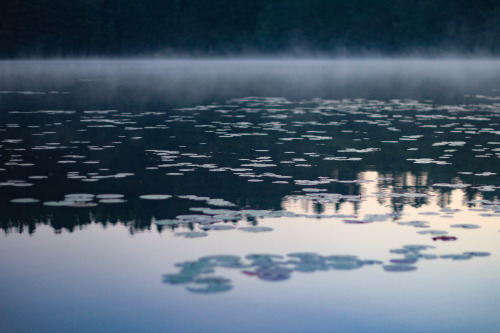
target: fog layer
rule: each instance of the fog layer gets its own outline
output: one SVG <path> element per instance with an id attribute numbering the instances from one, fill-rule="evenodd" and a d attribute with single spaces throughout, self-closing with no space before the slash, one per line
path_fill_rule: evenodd
<path id="1" fill-rule="evenodd" d="M 115 100 L 118 95 L 125 106 L 144 106 L 152 102 L 168 105 L 188 105 L 245 96 L 275 96 L 293 99 L 330 98 L 400 98 L 431 99 L 437 102 L 462 102 L 464 95 L 483 94 L 495 96 L 500 88 L 500 60 L 419 60 L 412 59 L 312 60 L 248 60 L 62 60 L 40 61 L 0 61 L 0 97 L 4 107 L 9 97 L 9 92 L 30 93 L 68 92 L 88 95 L 88 102 L 95 106 Z"/>

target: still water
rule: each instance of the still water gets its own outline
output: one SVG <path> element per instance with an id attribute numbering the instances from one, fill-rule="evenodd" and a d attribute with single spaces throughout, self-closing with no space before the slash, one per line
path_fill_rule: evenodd
<path id="1" fill-rule="evenodd" d="M 3 232 L 0 242 L 0 328 L 1 332 L 333 332 L 497 332 L 500 301 L 500 162 L 500 61 L 492 60 L 64 60 L 0 62 L 0 221 Z"/>

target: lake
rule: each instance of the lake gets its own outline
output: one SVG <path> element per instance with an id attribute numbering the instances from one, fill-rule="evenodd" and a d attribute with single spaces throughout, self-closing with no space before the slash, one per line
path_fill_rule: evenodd
<path id="1" fill-rule="evenodd" d="M 498 309 L 500 302 L 500 61 L 487 59 L 327 59 L 95 60 L 0 61 L 0 223 L 3 231 L 0 241 L 0 332 L 288 332 L 495 332 L 500 324 Z"/>

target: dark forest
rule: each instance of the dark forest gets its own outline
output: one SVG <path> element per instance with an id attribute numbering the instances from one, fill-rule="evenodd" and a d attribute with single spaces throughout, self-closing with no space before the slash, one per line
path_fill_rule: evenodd
<path id="1" fill-rule="evenodd" d="M 310 54 L 328 55 L 351 54 L 357 55 L 370 54 L 390 55 L 419 54 L 430 55 L 443 53 L 496 55 L 500 54 L 500 1 L 496 0 L 233 0 L 208 1 L 204 0 L 76 0 L 72 1 L 50 0 L 1 0 L 0 5 L 0 58 L 115 56 L 166 56 L 179 55 L 190 56 Z"/>

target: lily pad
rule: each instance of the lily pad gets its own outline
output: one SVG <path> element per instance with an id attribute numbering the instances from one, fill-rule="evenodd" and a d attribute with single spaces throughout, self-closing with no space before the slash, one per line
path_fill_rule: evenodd
<path id="1" fill-rule="evenodd" d="M 393 249 L 389 251 L 390 253 L 399 254 L 405 254 L 411 252 L 407 249 Z"/>
<path id="2" fill-rule="evenodd" d="M 230 230 L 235 229 L 235 226 L 224 224 L 215 224 L 213 225 L 208 225 L 203 227 L 203 229 L 210 230 Z"/>
<path id="3" fill-rule="evenodd" d="M 364 220 L 356 220 L 350 219 L 346 219 L 342 221 L 345 223 L 350 224 L 364 224 L 371 223 L 374 221 Z"/>
<path id="4" fill-rule="evenodd" d="M 479 225 L 471 224 L 454 224 L 449 227 L 457 228 L 470 229 L 477 229 L 481 227 Z"/>
<path id="5" fill-rule="evenodd" d="M 417 252 L 423 250 L 434 248 L 435 248 L 434 246 L 430 245 L 404 245 L 403 247 L 411 251 Z"/>
<path id="6" fill-rule="evenodd" d="M 250 254 L 245 257 L 245 258 L 250 260 L 257 261 L 261 261 L 265 260 L 269 261 L 273 261 L 273 259 L 283 259 L 283 256 L 279 255 L 271 254 Z"/>
<path id="7" fill-rule="evenodd" d="M 465 254 L 457 254 L 441 255 L 440 257 L 444 259 L 462 260 L 468 260 L 472 258 L 472 256 L 473 255 L 464 253 Z"/>
<path id="8" fill-rule="evenodd" d="M 479 252 L 472 251 L 468 252 L 464 252 L 465 255 L 470 255 L 474 257 L 483 257 L 490 256 L 490 253 L 488 252 Z"/>
<path id="9" fill-rule="evenodd" d="M 193 231 L 189 232 L 179 232 L 175 234 L 178 236 L 182 236 L 186 238 L 195 238 L 204 237 L 208 236 L 208 233 L 204 232 L 196 231 Z"/>
<path id="10" fill-rule="evenodd" d="M 99 203 L 110 204 L 114 204 L 123 203 L 127 202 L 127 200 L 116 198 L 112 198 L 108 199 L 103 199 L 99 200 Z"/>
<path id="11" fill-rule="evenodd" d="M 39 199 L 33 198 L 16 198 L 18 199 L 13 199 L 9 201 L 12 203 L 36 203 L 40 201 Z"/>
<path id="12" fill-rule="evenodd" d="M 120 199 L 124 197 L 124 195 L 122 194 L 100 194 L 95 197 L 98 199 Z"/>
<path id="13" fill-rule="evenodd" d="M 424 231 L 419 231 L 418 234 L 426 234 L 433 235 L 437 236 L 449 234 L 448 233 L 447 231 L 437 230 L 422 230 Z"/>
<path id="14" fill-rule="evenodd" d="M 361 268 L 363 266 L 363 262 L 358 260 L 344 260 L 340 261 L 334 261 L 329 263 L 328 266 L 336 270 L 349 270 Z"/>
<path id="15" fill-rule="evenodd" d="M 399 264 L 397 265 L 384 265 L 383 268 L 385 271 L 392 272 L 404 272 L 413 271 L 417 269 L 417 267 L 409 265 L 403 264 Z"/>
<path id="16" fill-rule="evenodd" d="M 403 258 L 401 259 L 391 259 L 390 261 L 391 263 L 400 264 L 413 264 L 417 262 L 418 260 L 414 258 Z"/>
<path id="17" fill-rule="evenodd" d="M 247 232 L 257 233 L 262 232 L 266 232 L 273 231 L 274 229 L 270 227 L 260 226 L 253 226 L 249 227 L 241 227 L 237 229 Z"/>
<path id="18" fill-rule="evenodd" d="M 361 263 L 364 265 L 379 265 L 383 264 L 383 262 L 378 260 L 361 260 Z"/>
<path id="19" fill-rule="evenodd" d="M 420 254 L 419 257 L 420 258 L 428 260 L 438 259 L 439 257 L 439 256 L 432 254 Z"/>
<path id="20" fill-rule="evenodd" d="M 72 200 L 85 198 L 89 199 L 93 199 L 95 195 L 94 194 L 84 193 L 76 193 L 72 194 L 66 194 L 65 197 L 67 199 L 72 199 Z"/>
<path id="21" fill-rule="evenodd" d="M 281 281 L 290 278 L 290 274 L 292 270 L 275 267 L 270 267 L 272 268 L 261 268 L 257 269 L 257 276 L 261 279 L 271 281 Z"/>
<path id="22" fill-rule="evenodd" d="M 168 199 L 172 197 L 171 195 L 159 194 L 150 194 L 146 195 L 142 195 L 138 197 L 141 199 L 148 200 L 163 200 Z"/>

